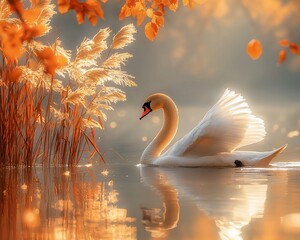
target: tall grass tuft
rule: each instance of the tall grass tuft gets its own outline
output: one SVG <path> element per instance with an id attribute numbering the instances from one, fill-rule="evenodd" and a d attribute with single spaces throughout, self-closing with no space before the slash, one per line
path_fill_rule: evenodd
<path id="1" fill-rule="evenodd" d="M 52 45 L 46 45 L 38 39 L 47 34 L 51 30 L 50 21 L 55 13 L 54 6 L 50 0 L 44 0 L 32 1 L 30 9 L 25 9 L 14 7 L 15 1 L 0 0 L 0 52 L 2 60 L 0 66 L 0 165 L 31 165 L 36 163 L 49 164 L 63 164 L 74 165 L 78 163 L 84 154 L 88 154 L 91 159 L 96 155 L 103 160 L 95 140 L 95 128 L 103 129 L 103 122 L 107 117 L 104 111 L 113 109 L 112 104 L 126 100 L 126 95 L 118 86 L 136 86 L 132 76 L 122 69 L 126 62 L 132 55 L 125 52 L 115 52 L 125 47 L 133 41 L 133 36 L 136 31 L 133 25 L 124 26 L 112 39 L 111 32 L 108 28 L 102 29 L 91 39 L 85 38 L 80 45 L 72 58 L 72 52 L 63 48 L 61 42 L 58 38 Z M 20 17 L 18 19 L 11 16 L 14 9 Z M 111 36 L 111 44 L 107 43 Z"/>

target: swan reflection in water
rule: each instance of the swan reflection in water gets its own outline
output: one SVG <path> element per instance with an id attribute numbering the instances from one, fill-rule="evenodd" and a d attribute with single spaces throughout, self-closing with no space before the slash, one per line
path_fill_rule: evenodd
<path id="1" fill-rule="evenodd" d="M 251 179 L 255 173 L 248 174 L 244 173 L 239 174 L 240 169 L 217 169 L 163 168 L 141 167 L 140 172 L 142 182 L 155 189 L 162 198 L 164 209 L 163 214 L 157 209 L 150 209 L 142 208 L 143 217 L 142 221 L 146 230 L 150 232 L 152 237 L 166 238 L 170 233 L 170 231 L 176 227 L 180 216 L 180 209 L 179 198 L 181 197 L 195 203 L 198 209 L 204 213 L 208 218 L 213 219 L 218 232 L 219 238 L 223 240 L 233 240 L 242 239 L 241 230 L 244 226 L 248 225 L 251 219 L 257 217 L 262 217 L 268 188 L 267 177 L 260 173 L 256 173 L 255 179 Z M 187 224 L 191 224 L 189 219 Z"/>
<path id="2" fill-rule="evenodd" d="M 142 220 L 146 230 L 151 233 L 152 237 L 159 238 L 168 236 L 168 231 L 176 227 L 179 219 L 179 215 L 180 209 L 177 190 L 169 183 L 167 178 L 163 175 L 155 168 L 141 168 L 142 179 L 146 184 L 155 188 L 161 196 L 164 204 L 164 211 L 162 214 L 160 209 L 156 208 L 142 208 L 143 219 Z"/>

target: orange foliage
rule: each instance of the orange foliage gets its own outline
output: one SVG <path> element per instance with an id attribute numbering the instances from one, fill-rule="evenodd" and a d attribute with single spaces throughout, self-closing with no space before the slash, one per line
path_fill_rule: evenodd
<path id="1" fill-rule="evenodd" d="M 157 34 L 159 29 L 158 30 L 158 26 L 155 23 L 151 22 L 149 23 L 147 23 L 145 27 L 145 34 L 148 39 L 152 41 L 154 40 Z"/>
<path id="2" fill-rule="evenodd" d="M 256 60 L 261 56 L 263 49 L 261 43 L 256 39 L 254 39 L 250 41 L 247 46 L 247 52 L 250 57 L 254 60 Z"/>
<path id="3" fill-rule="evenodd" d="M 119 17 L 120 21 L 126 17 L 132 16 L 133 18 L 137 18 L 137 26 L 141 25 L 146 17 L 152 20 L 145 25 L 145 34 L 148 39 L 152 41 L 155 39 L 160 28 L 164 26 L 164 22 L 165 8 L 169 8 L 170 10 L 175 12 L 178 7 L 178 0 L 156 0 L 152 1 L 136 0 L 126 0 L 125 4 L 122 6 Z M 188 5 L 188 3 L 191 8 L 193 0 L 183 0 L 184 5 Z"/>
<path id="4" fill-rule="evenodd" d="M 285 51 L 287 50 L 281 50 L 278 55 L 278 64 L 281 64 L 285 61 L 287 52 Z"/>
<path id="5" fill-rule="evenodd" d="M 297 55 L 298 54 L 300 53 L 298 45 L 295 43 L 290 43 L 290 46 L 289 46 L 292 53 Z"/>
<path id="6" fill-rule="evenodd" d="M 282 39 L 278 41 L 278 44 L 285 49 L 280 50 L 278 54 L 278 64 L 282 64 L 286 59 L 288 52 L 289 49 L 293 54 L 298 55 L 300 54 L 300 49 L 298 45 L 296 43 L 292 42 L 291 42 L 287 39 Z M 260 42 L 258 40 L 254 39 L 250 41 L 247 46 L 247 52 L 250 57 L 254 60 L 258 59 L 261 56 L 262 52 L 262 46 Z"/>
<path id="7" fill-rule="evenodd" d="M 126 0 L 126 1 L 120 10 L 119 17 L 120 20 L 130 16 L 137 19 L 137 25 L 140 26 L 146 18 L 150 18 L 150 20 L 145 26 L 145 34 L 149 40 L 154 40 L 160 28 L 164 26 L 165 9 L 167 8 L 172 11 L 176 12 L 178 7 L 178 0 Z M 76 13 L 77 22 L 81 24 L 83 23 L 86 15 L 92 25 L 95 26 L 98 18 L 103 19 L 104 17 L 104 12 L 100 2 L 104 3 L 108 0 L 87 0 L 83 1 L 79 0 L 57 0 L 58 10 L 62 15 L 73 9 Z M 23 9 L 21 0 L 7 0 L 12 10 L 16 12 L 23 24 L 23 38 L 30 41 L 30 39 L 43 35 L 46 29 L 44 24 L 42 23 L 32 26 L 41 13 L 40 10 L 43 9 L 33 3 L 36 1 L 30 1 L 34 8 L 28 9 Z M 201 3 L 201 0 L 182 0 L 183 5 L 192 9 L 195 3 Z"/>
<path id="8" fill-rule="evenodd" d="M 281 40 L 280 39 L 279 44 L 283 47 L 288 47 L 289 45 L 289 40 L 285 39 Z"/>
<path id="9" fill-rule="evenodd" d="M 154 40 L 160 28 L 164 26 L 164 21 L 165 9 L 167 8 L 172 11 L 176 12 L 178 5 L 178 0 L 127 0 L 121 8 L 119 15 L 119 19 L 122 20 L 130 16 L 137 19 L 137 25 L 140 26 L 144 21 L 146 17 L 150 18 L 150 22 L 145 25 L 145 34 L 149 40 Z M 79 0 L 58 0 L 58 10 L 62 15 L 70 10 L 75 10 L 76 12 L 77 20 L 79 24 L 83 23 L 85 15 L 87 15 L 90 22 L 94 25 L 97 23 L 97 17 L 104 19 L 104 13 L 101 6 L 99 0 L 87 0 L 83 2 Z M 198 0 L 182 0 L 184 6 L 189 6 L 191 10 L 195 2 L 202 2 Z M 102 3 L 106 3 L 107 0 L 101 0 Z"/>
<path id="10" fill-rule="evenodd" d="M 101 5 L 99 1 L 97 0 L 86 0 L 86 2 L 80 2 L 76 0 L 58 0 L 58 9 L 61 14 L 63 14 L 67 12 L 72 9 L 76 11 L 76 15 L 78 23 L 81 24 L 84 22 L 85 14 L 88 18 L 91 24 L 94 26 L 97 24 L 97 17 L 101 18 L 102 20 L 104 17 L 104 13 Z M 102 2 L 106 3 L 106 0 L 102 0 Z"/>
<path id="11" fill-rule="evenodd" d="M 192 0 L 183 0 L 183 5 L 185 6 L 189 5 L 189 6 L 191 10 L 194 4 Z"/>
<path id="12" fill-rule="evenodd" d="M 285 60 L 288 52 L 287 51 L 288 48 L 292 53 L 296 55 L 300 54 L 300 50 L 298 45 L 297 44 L 286 39 L 284 39 L 279 41 L 279 45 L 285 48 L 285 50 L 280 50 L 278 56 L 278 64 L 282 64 Z"/>

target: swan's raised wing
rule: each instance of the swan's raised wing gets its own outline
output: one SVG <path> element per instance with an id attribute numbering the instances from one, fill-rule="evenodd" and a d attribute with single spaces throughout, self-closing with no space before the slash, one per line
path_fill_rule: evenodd
<path id="1" fill-rule="evenodd" d="M 244 98 L 240 95 L 227 89 L 219 100 L 207 113 L 199 124 L 186 135 L 172 146 L 165 154 L 177 156 L 187 155 L 204 156 L 213 155 L 222 152 L 230 152 L 238 148 L 261 141 L 266 134 L 263 120 L 253 115 L 252 114 L 250 109 Z"/>

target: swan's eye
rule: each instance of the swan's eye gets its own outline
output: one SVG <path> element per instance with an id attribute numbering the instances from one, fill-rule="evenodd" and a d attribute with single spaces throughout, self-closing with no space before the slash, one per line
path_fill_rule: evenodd
<path id="1" fill-rule="evenodd" d="M 150 110 L 152 110 L 150 105 L 151 101 L 147 102 L 145 102 L 142 107 L 144 110 L 147 108 Z"/>

